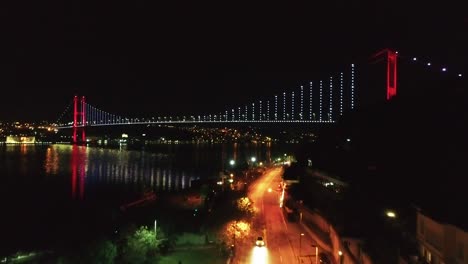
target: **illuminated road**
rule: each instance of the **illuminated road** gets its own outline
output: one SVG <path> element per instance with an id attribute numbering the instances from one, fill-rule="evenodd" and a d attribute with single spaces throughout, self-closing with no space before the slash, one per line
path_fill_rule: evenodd
<path id="1" fill-rule="evenodd" d="M 315 248 L 311 245 L 316 244 L 301 228 L 298 222 L 287 222 L 283 214 L 280 205 L 280 200 L 282 192 L 277 189 L 284 169 L 280 167 L 276 167 L 269 169 L 249 187 L 248 197 L 253 201 L 257 211 L 256 216 L 253 221 L 253 230 L 251 236 L 245 241 L 240 242 L 236 245 L 237 249 L 236 255 L 231 263 L 253 263 L 257 264 L 266 263 L 279 263 L 283 264 L 294 263 L 315 263 Z M 255 241 L 258 236 L 263 236 L 265 243 L 265 247 L 255 247 Z M 301 245 L 301 249 L 299 253 L 299 245 Z"/>

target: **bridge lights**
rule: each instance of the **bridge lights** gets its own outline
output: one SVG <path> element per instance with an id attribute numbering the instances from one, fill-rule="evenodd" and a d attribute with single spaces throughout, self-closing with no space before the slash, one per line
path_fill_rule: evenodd
<path id="1" fill-rule="evenodd" d="M 321 79 L 319 87 L 319 119 L 321 122 L 322 118 L 322 102 L 323 96 L 322 98 L 323 94 L 322 92 L 323 88 L 323 84 Z"/>
<path id="2" fill-rule="evenodd" d="M 341 72 L 340 75 L 340 115 L 343 115 L 343 72 Z"/>
<path id="3" fill-rule="evenodd" d="M 351 109 L 354 109 L 354 71 L 355 73 L 354 68 L 354 64 L 351 64 Z"/>
<path id="4" fill-rule="evenodd" d="M 295 102 L 294 95 L 294 91 L 292 92 L 291 103 L 291 119 L 294 120 L 294 111 L 295 113 L 294 108 L 294 100 Z"/>
<path id="5" fill-rule="evenodd" d="M 312 106 L 312 82 L 310 82 L 309 91 L 309 109 L 310 119 L 312 120 L 313 107 Z"/>
<path id="6" fill-rule="evenodd" d="M 300 120 L 304 119 L 302 118 L 303 116 L 303 86 L 300 86 L 301 90 L 300 91 L 300 97 L 301 95 L 300 100 Z"/>
<path id="7" fill-rule="evenodd" d="M 267 117 L 266 115 L 267 120 L 270 120 L 270 112 L 269 99 L 267 102 Z"/>
<path id="8" fill-rule="evenodd" d="M 262 120 L 262 102 L 260 99 L 259 104 L 259 120 Z"/>
<path id="9" fill-rule="evenodd" d="M 443 69 L 442 67 L 442 71 L 445 72 L 448 70 L 444 67 Z"/>
<path id="10" fill-rule="evenodd" d="M 283 120 L 287 119 L 286 118 L 286 94 L 287 93 L 283 92 Z"/>
<path id="11" fill-rule="evenodd" d="M 332 120 L 333 110 L 333 77 L 330 77 L 329 86 L 329 118 L 330 122 Z"/>
<path id="12" fill-rule="evenodd" d="M 274 113 L 275 117 L 275 120 L 277 120 L 278 114 L 277 115 L 278 111 L 278 99 L 276 94 L 275 97 L 275 115 Z"/>

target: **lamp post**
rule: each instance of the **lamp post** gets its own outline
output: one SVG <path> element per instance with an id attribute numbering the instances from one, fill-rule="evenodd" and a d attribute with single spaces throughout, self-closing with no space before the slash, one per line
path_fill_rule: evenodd
<path id="1" fill-rule="evenodd" d="M 157 241 L 157 221 L 155 218 L 154 224 L 155 238 Z"/>
<path id="2" fill-rule="evenodd" d="M 304 236 L 304 233 L 302 233 L 300 234 L 299 243 L 299 255 L 298 253 L 299 257 L 300 259 L 301 253 L 301 244 L 302 236 Z"/>
<path id="3" fill-rule="evenodd" d="M 339 258 L 340 260 L 340 264 L 343 264 L 343 261 L 344 257 L 342 251 L 338 251 Z"/>
<path id="4" fill-rule="evenodd" d="M 319 259 L 318 252 L 318 245 L 312 245 L 312 247 L 315 247 L 315 250 L 316 262 L 314 263 L 318 264 L 318 257 Z"/>

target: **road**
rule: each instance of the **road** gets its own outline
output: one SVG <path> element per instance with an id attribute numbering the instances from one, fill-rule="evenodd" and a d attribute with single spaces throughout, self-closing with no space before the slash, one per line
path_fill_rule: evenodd
<path id="1" fill-rule="evenodd" d="M 257 264 L 266 263 L 279 263 L 283 264 L 296 263 L 316 263 L 315 255 L 316 249 L 312 246 L 317 244 L 312 240 L 297 222 L 288 222 L 285 218 L 280 203 L 282 191 L 278 189 L 283 171 L 283 167 L 275 167 L 268 170 L 254 182 L 249 187 L 248 197 L 253 201 L 257 211 L 256 215 L 252 221 L 252 231 L 250 237 L 243 241 L 238 241 L 236 253 L 231 263 L 253 263 Z M 255 241 L 258 236 L 263 236 L 265 243 L 265 247 L 259 247 L 255 246 Z"/>

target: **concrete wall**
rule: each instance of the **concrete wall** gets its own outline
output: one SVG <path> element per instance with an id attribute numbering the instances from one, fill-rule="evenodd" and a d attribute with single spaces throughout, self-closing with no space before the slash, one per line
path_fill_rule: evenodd
<path id="1" fill-rule="evenodd" d="M 320 233 L 329 235 L 327 239 L 321 238 L 322 242 L 318 244 L 325 244 L 323 243 L 331 244 L 326 248 L 330 250 L 329 252 L 337 263 L 341 264 L 340 259 L 341 257 L 343 260 L 342 264 L 371 264 L 373 263 L 368 255 L 360 250 L 360 241 L 356 239 L 348 238 L 342 238 L 335 229 L 326 219 L 316 212 L 308 209 L 307 217 L 315 224 L 314 228 L 318 228 Z M 340 258 L 339 252 L 342 251 L 342 255 Z M 345 246 L 344 242 L 347 242 Z"/>
<path id="2" fill-rule="evenodd" d="M 417 215 L 417 238 L 421 257 L 427 261 L 431 260 L 431 263 L 437 264 L 442 263 L 447 263 L 468 264 L 468 232 L 466 232 L 460 228 L 452 225 L 438 222 L 428 216 L 418 212 Z"/>

